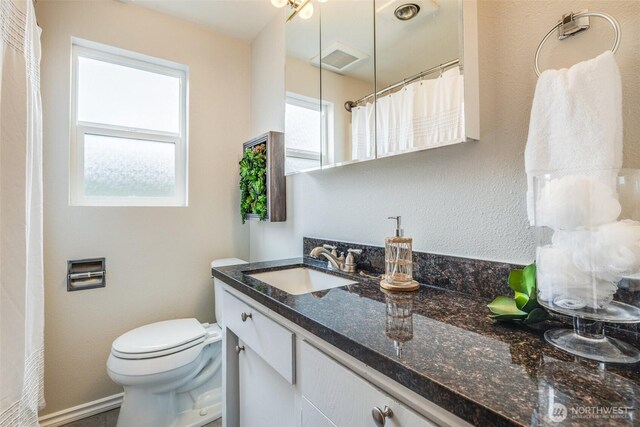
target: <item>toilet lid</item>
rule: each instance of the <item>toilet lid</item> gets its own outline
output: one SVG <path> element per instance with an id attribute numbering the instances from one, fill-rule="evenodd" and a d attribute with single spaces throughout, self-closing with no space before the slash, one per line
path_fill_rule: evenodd
<path id="1" fill-rule="evenodd" d="M 143 358 L 156 357 L 195 346 L 204 341 L 206 330 L 195 318 L 163 321 L 143 326 L 127 332 L 115 340 L 112 345 L 112 351 L 116 356 L 126 358 Z"/>

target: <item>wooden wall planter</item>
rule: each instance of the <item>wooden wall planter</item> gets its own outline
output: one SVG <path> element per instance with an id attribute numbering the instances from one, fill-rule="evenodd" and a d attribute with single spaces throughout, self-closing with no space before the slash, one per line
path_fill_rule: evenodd
<path id="1" fill-rule="evenodd" d="M 284 171 L 285 164 L 284 145 L 284 134 L 280 132 L 270 131 L 243 144 L 243 153 L 247 148 L 251 148 L 262 144 L 266 144 L 267 162 L 266 178 L 267 196 L 267 215 L 266 220 L 270 222 L 282 222 L 286 221 L 286 181 Z M 245 219 L 252 220 L 259 220 L 259 215 L 250 213 L 245 215 Z"/>

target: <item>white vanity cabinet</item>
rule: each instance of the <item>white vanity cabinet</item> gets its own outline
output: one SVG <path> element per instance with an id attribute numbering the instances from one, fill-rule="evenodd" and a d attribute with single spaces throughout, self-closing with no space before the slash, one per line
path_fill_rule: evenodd
<path id="1" fill-rule="evenodd" d="M 222 425 L 229 427 L 404 427 L 470 426 L 463 421 L 342 352 L 321 339 L 231 288 L 225 287 L 223 298 L 226 333 L 223 348 L 225 356 L 223 363 L 226 394 Z"/>

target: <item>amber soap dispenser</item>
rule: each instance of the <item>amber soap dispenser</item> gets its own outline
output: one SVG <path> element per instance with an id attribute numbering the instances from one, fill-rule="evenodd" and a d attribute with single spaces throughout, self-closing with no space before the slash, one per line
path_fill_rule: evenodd
<path id="1" fill-rule="evenodd" d="M 381 282 L 380 286 L 385 289 L 392 291 L 412 291 L 418 289 L 419 285 L 417 281 L 413 280 L 412 273 L 412 238 L 404 237 L 401 225 L 401 216 L 387 218 L 396 220 L 395 236 L 385 238 L 385 275 Z"/>

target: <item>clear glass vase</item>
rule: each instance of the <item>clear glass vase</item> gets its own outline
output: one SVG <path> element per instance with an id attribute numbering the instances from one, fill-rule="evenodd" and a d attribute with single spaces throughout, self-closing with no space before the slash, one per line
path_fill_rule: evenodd
<path id="1" fill-rule="evenodd" d="M 621 323 L 640 323 L 640 310 L 629 296 L 640 274 L 640 170 L 618 170 L 574 171 L 541 175 L 534 178 L 534 204 L 537 245 L 536 257 L 538 302 L 548 310 L 574 317 L 574 331 L 550 330 L 544 335 L 549 342 L 574 354 L 602 361 L 615 362 L 632 362 L 640 360 L 640 352 L 627 344 L 605 337 L 602 322 Z M 627 297 L 614 299 L 616 293 Z"/>

